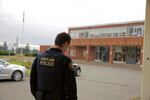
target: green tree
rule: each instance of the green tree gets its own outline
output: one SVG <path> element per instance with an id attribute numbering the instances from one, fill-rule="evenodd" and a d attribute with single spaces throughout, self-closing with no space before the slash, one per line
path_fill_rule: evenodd
<path id="1" fill-rule="evenodd" d="M 8 51 L 8 46 L 6 41 L 5 40 L 3 46 L 2 51 Z"/>
<path id="2" fill-rule="evenodd" d="M 30 47 L 28 42 L 23 50 L 23 54 L 29 54 L 30 52 Z"/>
<path id="3" fill-rule="evenodd" d="M 4 41 L 3 48 L 4 51 L 8 51 L 8 46 L 6 41 Z"/>

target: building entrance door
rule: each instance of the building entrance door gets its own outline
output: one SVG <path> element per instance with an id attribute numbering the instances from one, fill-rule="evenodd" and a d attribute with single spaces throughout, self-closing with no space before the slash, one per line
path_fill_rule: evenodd
<path id="1" fill-rule="evenodd" d="M 101 60 L 101 56 L 100 47 L 96 47 L 95 50 L 95 59 L 96 61 L 100 61 Z"/>
<path id="2" fill-rule="evenodd" d="M 137 62 L 137 52 L 136 47 L 127 47 L 126 56 L 126 63 L 129 64 L 136 64 Z"/>
<path id="3" fill-rule="evenodd" d="M 96 61 L 107 62 L 109 61 L 109 48 L 108 47 L 100 46 L 98 47 L 96 47 L 95 52 L 95 59 Z"/>

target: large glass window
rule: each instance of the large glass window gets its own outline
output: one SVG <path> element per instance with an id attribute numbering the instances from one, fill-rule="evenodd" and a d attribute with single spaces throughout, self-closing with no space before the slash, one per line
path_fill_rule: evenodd
<path id="1" fill-rule="evenodd" d="M 134 64 L 138 63 L 139 65 L 140 61 L 140 55 L 141 51 L 140 47 L 130 46 L 132 47 L 125 46 L 121 46 L 123 47 L 120 46 L 118 47 L 114 47 L 114 61 L 125 62 L 129 64 Z"/>
<path id="2" fill-rule="evenodd" d="M 128 36 L 143 36 L 144 32 L 144 26 L 129 26 L 128 29 Z"/>
<path id="3" fill-rule="evenodd" d="M 88 38 L 89 33 L 87 32 L 82 33 L 84 34 L 84 38 Z"/>
<path id="4" fill-rule="evenodd" d="M 133 27 L 128 27 L 128 36 L 132 36 L 133 31 Z"/>
<path id="5" fill-rule="evenodd" d="M 97 39 L 100 35 L 101 34 L 97 31 L 95 31 L 95 36 Z"/>
<path id="6" fill-rule="evenodd" d="M 120 32 L 120 34 L 118 35 L 122 36 L 126 36 L 126 32 Z"/>
<path id="7" fill-rule="evenodd" d="M 137 36 L 142 36 L 142 28 L 137 28 Z"/>
<path id="8" fill-rule="evenodd" d="M 89 34 L 89 32 L 80 32 L 79 34 L 79 38 L 88 38 Z"/>
<path id="9" fill-rule="evenodd" d="M 100 37 L 105 37 L 105 33 L 100 33 Z"/>
<path id="10" fill-rule="evenodd" d="M 113 37 L 118 37 L 118 33 L 116 31 L 114 34 L 113 32 Z"/>
<path id="11" fill-rule="evenodd" d="M 95 50 L 95 60 L 99 61 L 100 60 L 103 62 L 108 62 L 109 60 L 109 48 L 108 47 L 100 46 L 98 47 L 96 47 Z"/>
<path id="12" fill-rule="evenodd" d="M 73 48 L 71 51 L 70 49 L 70 56 L 72 57 L 76 56 L 76 52 Z"/>
<path id="13" fill-rule="evenodd" d="M 114 61 L 122 61 L 122 47 L 114 47 Z"/>
<path id="14" fill-rule="evenodd" d="M 79 33 L 79 38 L 83 38 L 83 33 L 81 33 L 83 32 Z"/>
<path id="15" fill-rule="evenodd" d="M 93 29 L 81 30 L 71 31 L 70 34 L 72 38 L 92 38 L 107 37 L 118 37 L 133 36 L 143 36 L 144 32 L 144 26 L 130 26 L 126 27 L 117 27 L 107 28 L 97 29 Z"/>
<path id="16" fill-rule="evenodd" d="M 76 39 L 79 38 L 79 33 L 75 31 L 71 31 L 70 34 L 70 35 L 72 39 Z"/>
<path id="17" fill-rule="evenodd" d="M 95 59 L 97 60 L 101 60 L 101 56 L 100 47 L 96 47 L 95 50 Z"/>
<path id="18" fill-rule="evenodd" d="M 112 37 L 112 33 L 108 33 L 107 32 L 106 37 Z"/>

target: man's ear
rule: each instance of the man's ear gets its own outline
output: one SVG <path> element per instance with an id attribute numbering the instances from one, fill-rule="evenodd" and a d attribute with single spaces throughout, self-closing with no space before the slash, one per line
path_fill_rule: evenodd
<path id="1" fill-rule="evenodd" d="M 68 44 L 69 46 L 68 42 L 65 42 L 63 45 L 67 46 Z"/>
<path id="2" fill-rule="evenodd" d="M 65 43 L 61 45 L 61 48 L 64 48 L 66 45 L 66 43 Z"/>

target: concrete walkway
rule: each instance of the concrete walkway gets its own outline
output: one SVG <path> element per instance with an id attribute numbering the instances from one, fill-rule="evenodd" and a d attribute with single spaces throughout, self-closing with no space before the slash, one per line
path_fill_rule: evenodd
<path id="1" fill-rule="evenodd" d="M 89 62 L 82 60 L 73 60 L 73 62 L 84 64 L 93 65 L 101 66 L 105 66 L 108 67 L 106 66 L 111 67 L 115 67 L 126 68 L 135 69 L 142 70 L 142 66 L 141 68 L 142 65 L 134 64 L 128 64 L 120 63 L 116 63 L 110 64 L 106 62 L 95 62 L 93 61 Z"/>
<path id="2" fill-rule="evenodd" d="M 140 96 L 141 86 L 141 70 L 139 70 L 131 68 L 122 67 L 102 66 L 90 64 L 80 64 L 82 70 L 81 75 L 80 77 L 77 77 L 78 91 L 79 100 L 129 100 L 132 98 Z"/>

